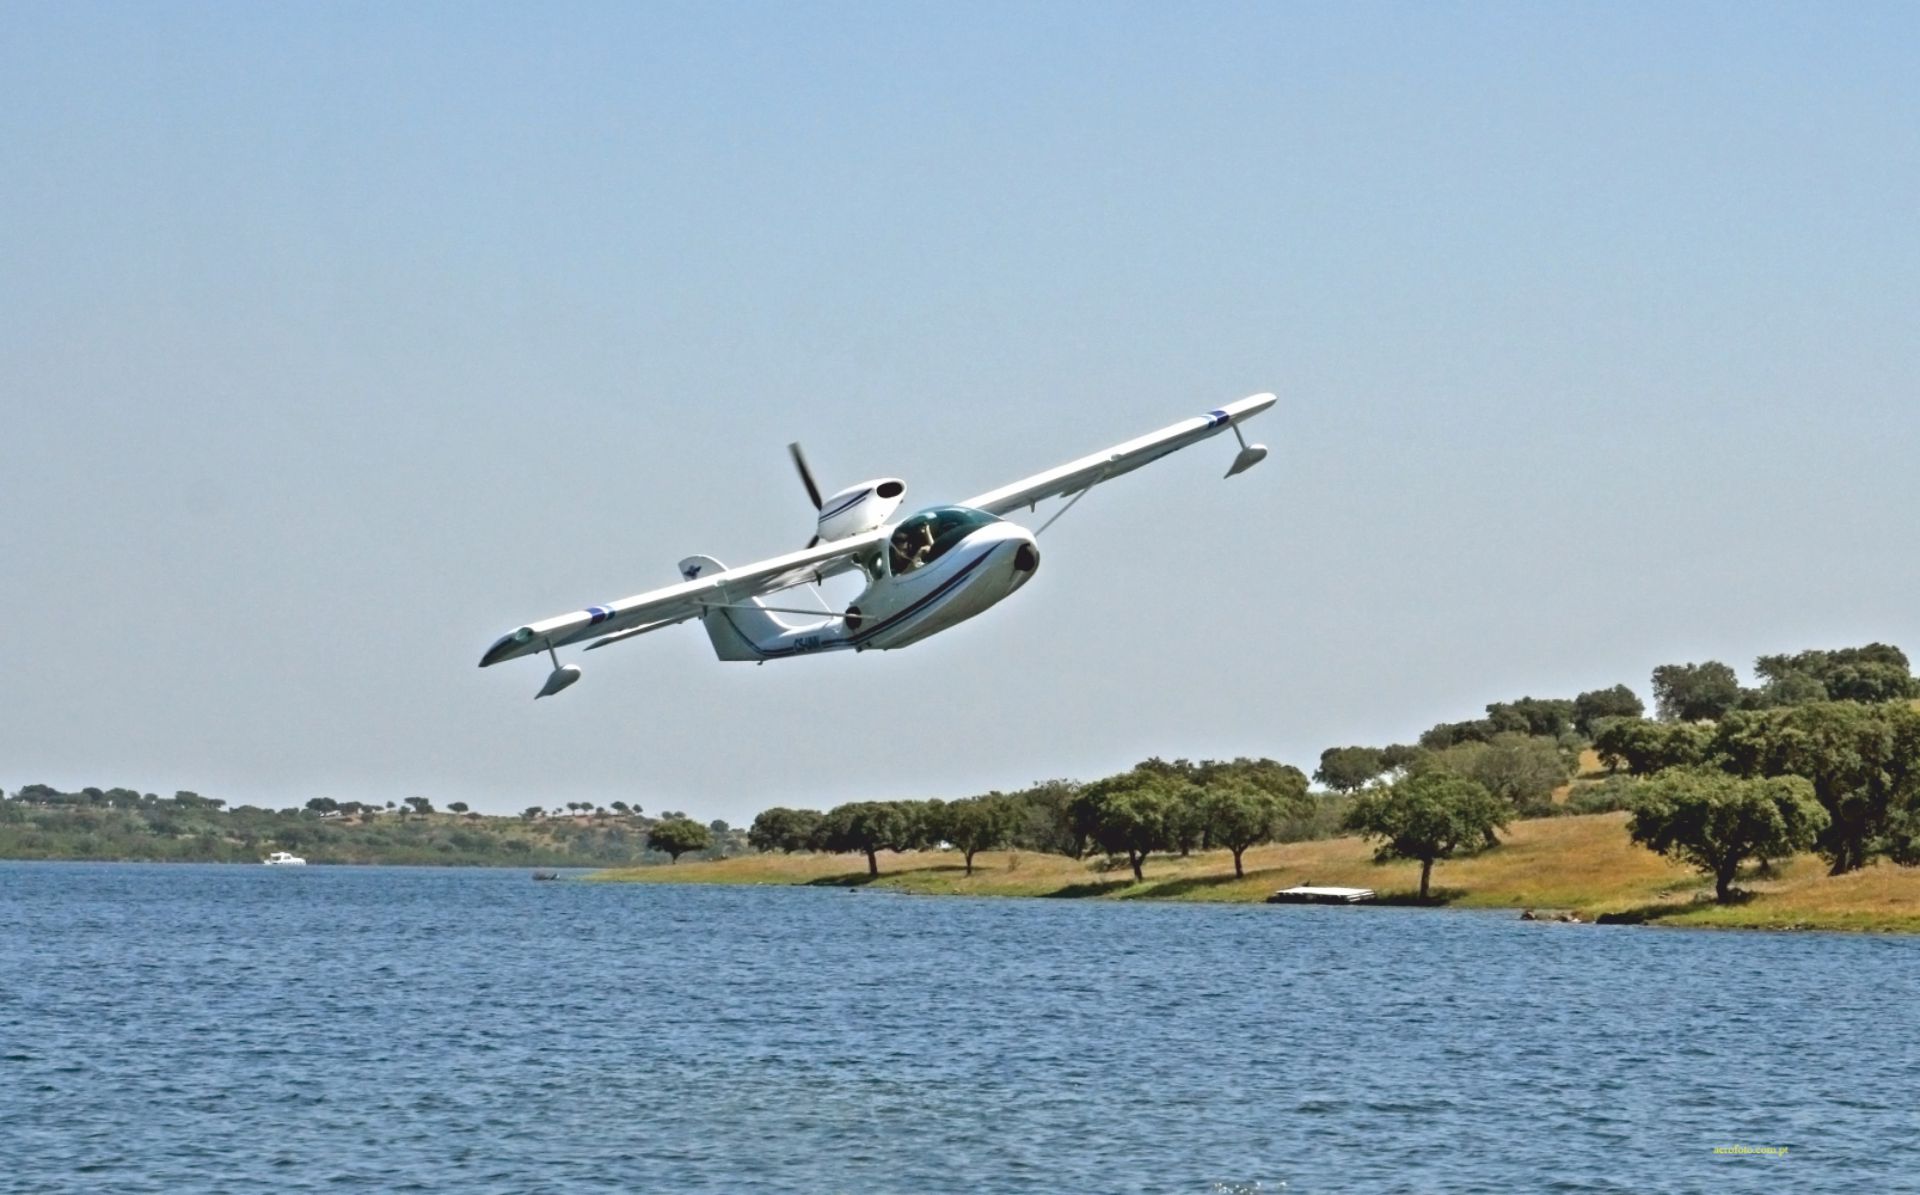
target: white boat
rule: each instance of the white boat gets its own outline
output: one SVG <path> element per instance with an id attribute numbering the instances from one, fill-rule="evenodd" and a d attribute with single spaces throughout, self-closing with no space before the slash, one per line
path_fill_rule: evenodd
<path id="1" fill-rule="evenodd" d="M 262 861 L 267 866 L 305 866 L 307 862 L 304 858 L 296 856 L 286 851 L 275 851 Z"/>

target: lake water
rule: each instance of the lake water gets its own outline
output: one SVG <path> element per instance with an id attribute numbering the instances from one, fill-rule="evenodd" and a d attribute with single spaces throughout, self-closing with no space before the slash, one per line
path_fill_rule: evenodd
<path id="1" fill-rule="evenodd" d="M 339 1190 L 821 1192 L 1877 1191 L 1920 1190 L 1920 941 L 1905 938 L 1703 932 L 1522 923 L 1511 914 L 903 897 L 866 891 L 533 883 L 525 871 L 0 863 L 0 1191 Z"/>

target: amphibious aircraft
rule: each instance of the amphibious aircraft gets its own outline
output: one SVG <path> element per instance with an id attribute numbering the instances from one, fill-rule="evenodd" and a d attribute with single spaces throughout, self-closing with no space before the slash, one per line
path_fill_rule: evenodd
<path id="1" fill-rule="evenodd" d="M 827 651 L 901 648 L 975 616 L 1012 594 L 1033 576 L 1041 559 L 1035 539 L 1093 487 L 1230 429 L 1241 447 L 1224 476 L 1239 474 L 1266 458 L 1266 447 L 1248 443 L 1237 425 L 1275 404 L 1273 394 L 1258 394 L 952 505 L 932 506 L 890 523 L 905 494 L 905 483 L 893 477 L 864 481 L 822 499 L 798 443 L 788 448 L 818 515 L 815 536 L 805 549 L 734 569 L 698 554 L 680 562 L 681 583 L 520 626 L 497 640 L 480 659 L 481 668 L 528 655 L 547 654 L 553 668 L 536 698 L 554 695 L 581 679 L 580 666 L 560 663 L 556 649 L 586 642 L 588 651 L 695 618 L 702 620 L 719 660 L 760 662 Z M 843 612 L 768 605 L 767 595 L 813 585 L 853 569 L 865 576 L 866 586 Z M 1032 532 L 1002 516 L 1051 498 L 1069 499 Z"/>

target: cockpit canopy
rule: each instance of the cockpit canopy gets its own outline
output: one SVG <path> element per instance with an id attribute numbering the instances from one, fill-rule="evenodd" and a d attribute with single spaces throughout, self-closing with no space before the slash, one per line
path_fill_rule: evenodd
<path id="1" fill-rule="evenodd" d="M 896 576 L 909 573 L 938 559 L 976 529 L 1001 521 L 997 516 L 975 508 L 956 506 L 941 506 L 918 512 L 898 524 L 890 539 L 888 562 L 891 573 Z"/>

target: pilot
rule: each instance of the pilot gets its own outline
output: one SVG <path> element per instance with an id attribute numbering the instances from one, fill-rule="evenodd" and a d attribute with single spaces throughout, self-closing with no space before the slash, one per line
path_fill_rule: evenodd
<path id="1" fill-rule="evenodd" d="M 905 528 L 896 530 L 891 540 L 890 568 L 895 575 L 909 570 L 915 563 L 910 546 L 910 539 Z"/>
<path id="2" fill-rule="evenodd" d="M 923 541 L 912 551 L 912 567 L 916 568 L 927 562 L 931 553 L 935 538 L 931 522 L 924 522 L 917 528 Z"/>

